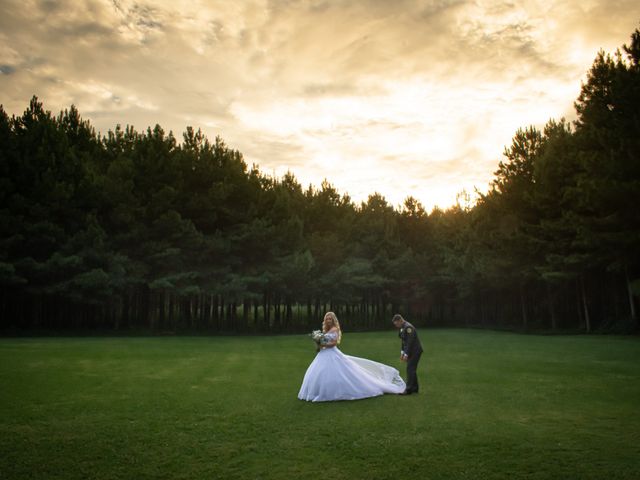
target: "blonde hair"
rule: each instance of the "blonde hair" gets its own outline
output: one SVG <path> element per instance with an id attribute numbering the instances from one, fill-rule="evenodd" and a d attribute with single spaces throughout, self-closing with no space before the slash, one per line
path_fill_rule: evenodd
<path id="1" fill-rule="evenodd" d="M 341 328 L 337 317 L 334 312 L 330 311 L 325 314 L 325 315 L 323 319 L 323 333 L 326 333 L 331 328 L 326 328 L 325 319 L 330 318 L 332 322 L 332 326 L 336 327 L 338 331 L 338 335 L 337 344 L 340 344 L 342 335 Z"/>

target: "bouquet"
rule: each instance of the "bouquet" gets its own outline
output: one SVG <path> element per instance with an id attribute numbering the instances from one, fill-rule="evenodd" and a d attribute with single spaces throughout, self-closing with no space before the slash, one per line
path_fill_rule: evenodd
<path id="1" fill-rule="evenodd" d="M 316 344 L 318 352 L 320 350 L 321 346 L 326 344 L 330 341 L 325 337 L 325 334 L 320 330 L 314 330 L 310 335 L 312 339 Z"/>

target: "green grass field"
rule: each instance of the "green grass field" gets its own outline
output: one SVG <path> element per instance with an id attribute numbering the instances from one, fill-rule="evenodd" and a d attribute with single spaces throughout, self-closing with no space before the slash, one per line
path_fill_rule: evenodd
<path id="1" fill-rule="evenodd" d="M 314 404 L 296 400 L 304 372 L 315 354 L 311 340 L 304 336 L 244 337 L 86 338 L 0 338 L 0 479 L 273 479 L 296 478 L 363 479 L 640 479 L 640 338 L 611 336 L 538 336 L 478 331 L 421 330 L 425 352 L 419 370 L 421 394 L 405 397 L 388 395 L 360 401 Z M 351 334 L 346 331 L 341 349 L 346 353 L 383 362 L 404 369 L 397 358 L 400 345 L 394 330 L 384 332 Z"/>

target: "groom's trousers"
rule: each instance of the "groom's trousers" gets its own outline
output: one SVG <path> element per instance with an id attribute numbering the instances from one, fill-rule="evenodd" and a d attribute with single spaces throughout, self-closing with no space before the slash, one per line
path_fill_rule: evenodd
<path id="1" fill-rule="evenodd" d="M 407 375 L 406 392 L 417 393 L 419 389 L 418 385 L 417 372 L 417 368 L 422 352 L 413 355 L 408 359 L 407 364 Z"/>

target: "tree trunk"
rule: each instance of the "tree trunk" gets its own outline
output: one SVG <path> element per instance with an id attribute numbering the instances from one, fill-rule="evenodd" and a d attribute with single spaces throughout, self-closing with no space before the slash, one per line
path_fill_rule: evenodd
<path id="1" fill-rule="evenodd" d="M 242 327 L 243 331 L 247 332 L 248 331 L 249 317 L 250 306 L 249 301 L 245 298 L 243 301 L 243 318 L 242 316 L 243 323 Z"/>
<path id="2" fill-rule="evenodd" d="M 582 294 L 580 288 L 580 279 L 576 277 L 576 297 L 575 295 L 576 303 L 576 311 L 578 315 L 579 325 L 580 329 L 584 324 L 584 314 L 581 302 Z"/>
<path id="3" fill-rule="evenodd" d="M 274 308 L 274 326 L 273 326 L 276 331 L 280 331 L 281 321 L 281 300 L 279 294 L 274 294 L 273 300 Z"/>
<path id="4" fill-rule="evenodd" d="M 582 298 L 582 304 L 584 311 L 585 328 L 587 333 L 591 333 L 591 325 L 589 311 L 588 307 L 586 294 L 584 282 L 584 276 L 580 276 L 580 283 Z"/>
<path id="5" fill-rule="evenodd" d="M 548 305 L 549 311 L 551 318 L 551 323 L 552 331 L 556 332 L 557 328 L 557 319 L 555 310 L 554 305 L 554 299 L 553 295 L 551 291 L 551 287 L 549 283 L 546 284 L 548 299 Z"/>
<path id="6" fill-rule="evenodd" d="M 150 294 L 147 288 L 143 286 L 137 293 L 138 311 L 141 325 L 147 326 L 151 331 L 155 330 L 155 326 L 153 317 L 150 312 L 151 310 L 150 305 L 151 299 L 149 298 Z"/>
<path id="7" fill-rule="evenodd" d="M 290 298 L 288 298 L 284 301 L 286 301 L 286 305 L 285 322 L 285 329 L 290 327 L 292 320 L 293 315 L 292 310 L 292 303 Z"/>
<path id="8" fill-rule="evenodd" d="M 238 333 L 237 317 L 237 302 L 234 300 L 231 307 L 231 331 L 235 333 Z"/>
<path id="9" fill-rule="evenodd" d="M 259 329 L 259 321 L 258 317 L 259 313 L 259 302 L 257 299 L 253 299 L 253 307 L 254 323 L 253 328 L 255 329 Z"/>
<path id="10" fill-rule="evenodd" d="M 221 332 L 225 330 L 226 328 L 225 301 L 225 298 L 221 295 L 219 299 L 219 312 L 218 331 Z"/>
<path id="11" fill-rule="evenodd" d="M 159 292 L 158 295 L 160 296 L 159 305 L 160 309 L 158 322 L 160 331 L 161 330 L 166 329 L 166 323 L 165 300 L 165 296 L 163 292 Z"/>
<path id="12" fill-rule="evenodd" d="M 210 309 L 208 322 L 209 328 L 215 328 L 215 321 L 217 314 L 217 294 L 211 292 L 210 297 Z"/>
<path id="13" fill-rule="evenodd" d="M 631 317 L 635 324 L 637 320 L 635 305 L 634 296 L 632 291 L 631 284 L 628 273 L 628 270 L 625 266 L 625 276 L 627 288 L 630 310 Z"/>
<path id="14" fill-rule="evenodd" d="M 270 327 L 270 314 L 269 297 L 266 291 L 263 296 L 263 321 L 264 329 L 265 331 L 269 331 Z"/>
<path id="15" fill-rule="evenodd" d="M 528 321 L 526 304 L 526 300 L 525 295 L 524 288 L 521 284 L 520 289 L 520 294 L 521 306 L 522 314 L 523 330 L 527 331 L 528 325 Z"/>
<path id="16" fill-rule="evenodd" d="M 216 293 L 212 295 L 212 305 L 211 309 L 212 313 L 212 323 L 214 327 L 215 331 L 219 331 L 219 297 L 217 293 Z"/>
<path id="17" fill-rule="evenodd" d="M 314 310 L 314 319 L 313 317 L 314 323 L 318 319 L 319 315 L 320 304 L 320 300 L 317 298 L 315 303 Z"/>

